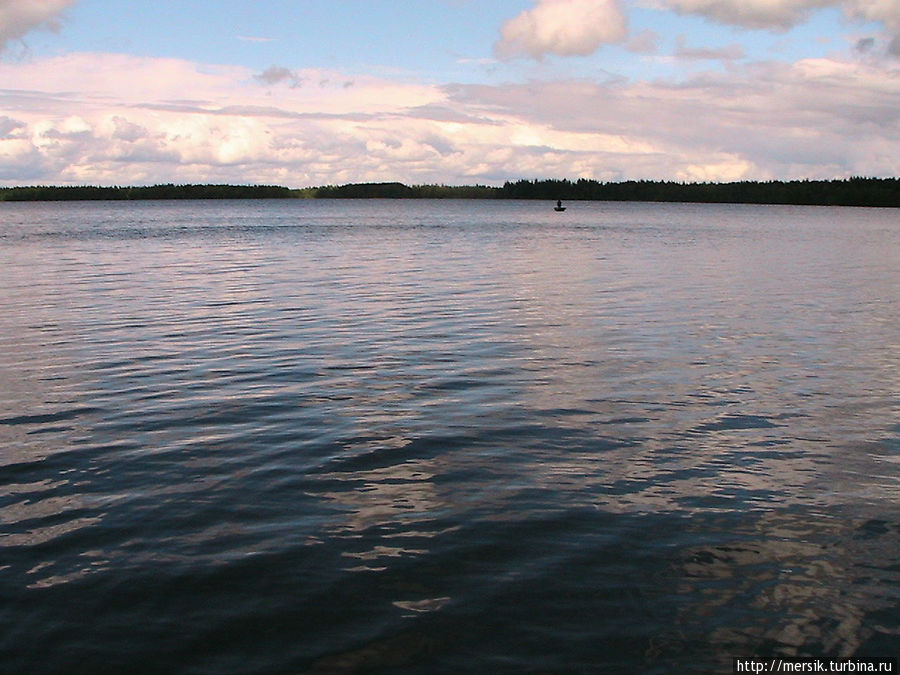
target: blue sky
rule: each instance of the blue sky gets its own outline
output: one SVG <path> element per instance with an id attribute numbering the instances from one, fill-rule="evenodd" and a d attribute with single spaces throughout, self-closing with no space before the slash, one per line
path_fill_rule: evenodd
<path id="1" fill-rule="evenodd" d="M 120 52 L 149 57 L 175 57 L 201 63 L 238 64 L 261 70 L 273 64 L 301 67 L 339 68 L 348 72 L 391 72 L 439 82 L 451 76 L 481 81 L 522 76 L 534 71 L 534 63 L 518 61 L 499 64 L 491 57 L 500 26 L 508 19 L 534 6 L 529 0 L 484 3 L 465 0 L 415 0 L 408 2 L 373 0 L 275 0 L 264 2 L 245 0 L 220 0 L 215 2 L 82 0 L 67 8 L 59 31 L 31 35 L 26 42 L 32 57 L 76 51 Z M 838 7 L 825 8 L 788 31 L 747 30 L 706 21 L 700 14 L 683 15 L 634 3 L 628 12 L 632 33 L 657 32 L 661 54 L 676 52 L 679 38 L 694 48 L 713 48 L 739 44 L 751 59 L 793 60 L 824 55 L 847 48 L 846 37 L 852 33 Z M 607 45 L 591 55 L 575 59 L 544 56 L 545 67 L 554 62 L 561 70 L 588 72 L 592 69 L 611 69 L 623 76 L 676 75 L 690 64 L 672 62 L 665 70 L 654 59 L 637 57 L 621 45 Z"/>
<path id="2" fill-rule="evenodd" d="M 624 179 L 722 180 L 900 175 L 900 0 L 494 0 L 488 3 L 471 0 L 197 0 L 190 2 L 167 0 L 0 0 L 0 184 L 144 184 L 158 182 L 263 182 L 299 186 L 361 181 L 398 180 L 409 183 L 500 183 L 507 179 L 549 177 Z"/>

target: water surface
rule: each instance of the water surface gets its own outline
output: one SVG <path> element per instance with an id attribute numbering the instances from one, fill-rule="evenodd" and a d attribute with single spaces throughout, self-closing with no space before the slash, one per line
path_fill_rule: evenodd
<path id="1" fill-rule="evenodd" d="M 0 204 L 0 654 L 8 672 L 611 672 L 730 672 L 732 655 L 896 656 L 900 623 L 900 443 L 897 209 L 573 203 L 563 215 L 540 201 L 263 201 Z"/>

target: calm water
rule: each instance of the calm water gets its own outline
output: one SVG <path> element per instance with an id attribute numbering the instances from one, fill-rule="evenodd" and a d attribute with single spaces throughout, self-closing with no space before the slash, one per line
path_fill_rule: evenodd
<path id="1" fill-rule="evenodd" d="M 731 671 L 730 655 L 897 656 L 900 631 L 900 211 L 832 208 L 572 203 L 563 215 L 540 202 L 394 201 L 254 201 L 36 204 L 0 204 L 0 670 L 7 672 L 688 672 Z"/>

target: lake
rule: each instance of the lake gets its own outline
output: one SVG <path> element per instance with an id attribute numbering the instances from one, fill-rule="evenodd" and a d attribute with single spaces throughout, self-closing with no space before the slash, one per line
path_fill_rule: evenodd
<path id="1" fill-rule="evenodd" d="M 356 672 L 731 672 L 731 656 L 897 656 L 900 616 L 900 215 L 897 209 L 575 202 L 556 214 L 551 203 L 523 201 L 256 200 L 246 201 L 0 203 L 0 669 L 9 672 L 349 673 Z"/>

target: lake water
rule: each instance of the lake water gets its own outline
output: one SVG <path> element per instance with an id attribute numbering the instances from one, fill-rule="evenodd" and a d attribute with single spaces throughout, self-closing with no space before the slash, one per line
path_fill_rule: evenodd
<path id="1" fill-rule="evenodd" d="M 731 672 L 731 655 L 897 656 L 900 635 L 900 210 L 573 202 L 562 215 L 541 201 L 289 201 L 0 204 L 0 671 L 9 672 L 327 673 L 332 672 Z"/>

